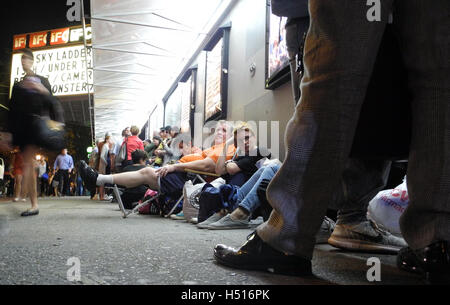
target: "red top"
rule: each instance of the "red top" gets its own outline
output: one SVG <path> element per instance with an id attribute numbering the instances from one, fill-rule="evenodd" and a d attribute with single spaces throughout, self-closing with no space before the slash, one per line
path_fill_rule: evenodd
<path id="1" fill-rule="evenodd" d="M 144 148 L 143 141 L 137 136 L 130 136 L 125 140 L 127 143 L 127 160 L 131 160 L 131 154 L 134 150 L 139 149 L 144 150 Z"/>
<path id="2" fill-rule="evenodd" d="M 23 157 L 21 153 L 20 152 L 16 152 L 15 155 L 13 166 L 14 170 L 13 173 L 15 175 L 23 175 Z"/>

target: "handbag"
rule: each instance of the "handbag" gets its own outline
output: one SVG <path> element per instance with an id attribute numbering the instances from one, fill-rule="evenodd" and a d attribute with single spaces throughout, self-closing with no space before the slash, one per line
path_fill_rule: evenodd
<path id="1" fill-rule="evenodd" d="M 65 142 L 64 135 L 65 137 L 64 123 L 58 122 L 50 119 L 50 118 L 37 115 L 33 114 L 31 117 L 31 132 L 33 136 L 34 141 L 36 145 L 49 150 L 55 151 L 59 151 L 65 147 Z"/>
<path id="2" fill-rule="evenodd" d="M 126 139 L 120 148 L 119 153 L 116 157 L 115 159 L 115 163 L 116 167 L 120 167 L 121 166 L 123 161 L 127 159 L 127 142 L 128 138 L 126 138 Z"/>

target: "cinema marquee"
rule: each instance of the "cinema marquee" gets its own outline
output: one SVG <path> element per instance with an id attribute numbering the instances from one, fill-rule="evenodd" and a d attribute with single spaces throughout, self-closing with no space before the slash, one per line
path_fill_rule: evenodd
<path id="1" fill-rule="evenodd" d="M 33 51 L 35 60 L 33 70 L 38 74 L 48 78 L 52 87 L 52 91 L 55 96 L 69 96 L 86 95 L 93 92 L 93 81 L 92 58 L 91 47 L 85 48 L 84 46 L 83 27 L 68 27 L 46 31 L 15 35 L 13 38 L 13 54 L 11 72 L 11 91 L 14 83 L 20 81 L 25 75 L 21 63 L 21 50 L 28 47 Z M 86 40 L 89 46 L 92 38 L 91 30 L 91 26 L 86 27 Z M 88 92 L 87 83 L 90 87 Z"/>

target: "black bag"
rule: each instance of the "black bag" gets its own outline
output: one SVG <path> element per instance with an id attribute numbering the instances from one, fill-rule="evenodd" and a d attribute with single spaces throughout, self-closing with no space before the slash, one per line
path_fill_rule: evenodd
<path id="1" fill-rule="evenodd" d="M 198 216 L 198 223 L 202 222 L 223 208 L 223 201 L 222 194 L 219 188 L 214 187 L 212 184 L 208 183 L 203 186 L 199 199 L 199 207 L 200 205 Z"/>
<path id="2" fill-rule="evenodd" d="M 64 127 L 64 123 L 58 122 L 50 119 L 50 118 L 37 115 L 31 115 L 31 132 L 33 135 L 34 141 L 36 145 L 49 150 L 58 151 L 65 147 L 65 137 L 64 139 L 65 132 Z"/>

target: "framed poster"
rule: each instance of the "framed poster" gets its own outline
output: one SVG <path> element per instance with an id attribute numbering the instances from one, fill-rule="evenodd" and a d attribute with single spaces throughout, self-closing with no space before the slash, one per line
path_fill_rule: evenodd
<path id="1" fill-rule="evenodd" d="M 285 28 L 287 17 L 280 17 L 271 13 L 270 3 L 267 10 L 266 25 L 266 80 L 265 89 L 274 89 L 289 81 L 290 79 L 290 70 L 288 53 L 285 38 Z"/>
<path id="2" fill-rule="evenodd" d="M 206 122 L 214 120 L 225 119 L 227 115 L 227 102 L 228 80 L 228 65 L 229 43 L 229 34 L 231 25 L 229 25 L 220 28 L 213 36 L 205 48 L 206 54 L 206 65 L 204 111 L 204 122 Z"/>
<path id="3" fill-rule="evenodd" d="M 212 50 L 206 54 L 206 76 L 205 117 L 205 121 L 209 121 L 212 117 L 216 117 L 222 110 L 221 81 L 222 83 L 222 40 L 221 38 Z"/>
<path id="4" fill-rule="evenodd" d="M 188 132 L 193 135 L 192 125 L 193 125 L 195 105 L 196 87 L 197 66 L 189 68 L 179 79 L 179 82 L 174 85 L 169 91 L 167 95 L 162 99 L 165 104 L 165 108 L 164 119 L 165 117 L 164 125 L 167 126 L 167 125 L 180 127 L 182 133 Z"/>
<path id="5" fill-rule="evenodd" d="M 165 126 L 169 125 L 173 127 L 175 126 L 180 127 L 181 123 L 182 100 L 182 87 L 178 86 L 177 87 L 172 93 L 167 101 L 166 105 L 165 106 L 165 113 L 164 126 Z"/>

